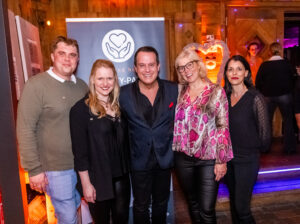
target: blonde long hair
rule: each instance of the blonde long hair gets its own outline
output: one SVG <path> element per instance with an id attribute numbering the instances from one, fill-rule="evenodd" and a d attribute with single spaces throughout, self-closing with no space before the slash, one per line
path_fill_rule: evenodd
<path id="1" fill-rule="evenodd" d="M 111 105 L 112 110 L 116 112 L 116 116 L 120 116 L 119 96 L 120 90 L 117 73 L 115 68 L 112 62 L 107 60 L 99 59 L 94 62 L 94 63 L 92 67 L 89 79 L 89 92 L 88 97 L 85 101 L 85 102 L 89 107 L 92 113 L 100 118 L 101 118 L 106 115 L 106 111 L 103 105 L 98 100 L 95 88 L 94 81 L 96 75 L 96 71 L 100 68 L 105 67 L 103 68 L 108 68 L 112 69 L 114 76 L 115 82 L 113 90 L 110 92 L 109 96 L 108 101 Z"/>

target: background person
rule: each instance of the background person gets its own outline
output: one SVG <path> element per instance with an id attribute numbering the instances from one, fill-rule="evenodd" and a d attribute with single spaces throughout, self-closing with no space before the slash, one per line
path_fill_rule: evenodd
<path id="1" fill-rule="evenodd" d="M 53 41 L 52 48 L 51 59 L 54 65 L 47 71 L 32 77 L 26 83 L 19 102 L 17 120 L 17 134 L 19 145 L 21 163 L 24 169 L 28 171 L 30 186 L 34 190 L 47 192 L 55 209 L 55 214 L 59 224 L 73 224 L 77 223 L 77 209 L 80 204 L 80 196 L 75 188 L 77 181 L 76 174 L 73 169 L 74 165 L 71 143 L 69 123 L 69 112 L 71 107 L 81 98 L 86 94 L 88 88 L 84 82 L 73 75 L 78 63 L 79 57 L 79 51 L 77 41 L 60 36 Z"/>
<path id="2" fill-rule="evenodd" d="M 227 172 L 226 163 L 233 158 L 230 137 L 228 127 L 228 104 L 225 92 L 222 87 L 212 83 L 207 79 L 205 65 L 195 51 L 191 50 L 183 50 L 176 59 L 175 64 L 178 76 L 180 81 L 183 85 L 180 91 L 176 108 L 173 143 L 173 149 L 175 152 L 175 167 L 179 182 L 182 188 L 188 203 L 190 215 L 193 223 L 216 223 L 216 216 L 215 207 L 218 190 L 218 182 Z"/>
<path id="3" fill-rule="evenodd" d="M 259 161 L 260 151 L 266 151 L 270 145 L 271 139 L 271 132 L 268 117 L 267 107 L 262 96 L 258 91 L 254 89 L 251 78 L 251 72 L 250 67 L 246 60 L 242 56 L 236 55 L 229 59 L 225 66 L 225 70 L 224 74 L 225 80 L 225 90 L 228 98 L 229 106 L 229 120 L 230 134 L 232 142 L 234 157 L 227 165 L 227 173 L 225 178 L 230 194 L 230 205 L 233 224 L 248 223 L 256 223 L 251 212 L 250 206 L 253 188 L 256 182 L 259 169 Z"/>
<path id="4" fill-rule="evenodd" d="M 160 68 L 159 57 L 155 48 L 148 46 L 144 46 L 137 50 L 134 57 L 134 67 L 138 78 L 134 83 L 121 87 L 120 102 L 121 108 L 127 118 L 129 130 L 130 153 L 131 169 L 131 178 L 134 198 L 133 207 L 134 223 L 139 224 L 147 224 L 151 222 L 154 224 L 159 224 L 166 223 L 166 216 L 170 190 L 171 167 L 173 166 L 172 138 L 174 121 L 174 114 L 178 92 L 177 85 L 169 81 L 161 80 L 158 76 Z M 152 203 L 152 213 L 150 219 L 149 208 Z"/>
<path id="5" fill-rule="evenodd" d="M 255 83 L 257 73 L 259 68 L 263 61 L 263 59 L 256 54 L 258 54 L 260 50 L 259 48 L 259 44 L 255 42 L 253 42 L 249 44 L 247 48 L 247 54 L 246 59 L 250 66 L 251 70 L 251 75 L 253 83 Z"/>
<path id="6" fill-rule="evenodd" d="M 73 106 L 70 113 L 70 122 L 72 142 L 72 146 L 74 155 L 75 167 L 79 174 L 84 198 L 88 203 L 91 214 L 95 223 L 104 224 L 109 224 L 111 215 L 113 224 L 124 224 L 128 222 L 130 197 L 130 187 L 128 159 L 128 146 L 127 127 L 121 116 L 118 99 L 119 95 L 119 90 L 118 77 L 114 66 L 110 61 L 98 59 L 94 62 L 89 79 L 89 86 L 90 90 L 87 96 L 86 96 Z"/>
<path id="7" fill-rule="evenodd" d="M 270 45 L 269 49 L 269 53 L 271 56 L 268 61 L 263 62 L 259 69 L 256 80 L 256 87 L 264 96 L 267 104 L 269 116 L 270 124 L 271 126 L 275 109 L 278 107 L 280 111 L 283 118 L 283 122 L 284 152 L 287 154 L 291 154 L 296 152 L 296 139 L 294 134 L 293 111 L 293 98 L 292 94 L 294 87 L 293 81 L 294 77 L 294 69 L 289 62 L 281 57 L 282 48 L 280 44 L 275 42 Z"/>

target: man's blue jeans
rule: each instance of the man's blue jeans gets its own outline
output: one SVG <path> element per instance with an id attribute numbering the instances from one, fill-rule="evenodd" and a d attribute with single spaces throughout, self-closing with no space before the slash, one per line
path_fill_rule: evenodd
<path id="1" fill-rule="evenodd" d="M 48 179 L 47 193 L 50 197 L 55 210 L 55 214 L 59 224 L 77 224 L 77 209 L 80 205 L 81 197 L 76 189 L 77 177 L 75 172 L 72 168 L 71 170 L 57 171 L 49 171 L 45 172 Z"/>
<path id="2" fill-rule="evenodd" d="M 293 111 L 293 99 L 291 94 L 287 94 L 283 95 L 274 97 L 265 97 L 266 103 L 268 107 L 270 122 L 272 125 L 272 121 L 275 110 L 278 106 L 281 113 L 283 120 L 283 128 L 284 146 L 284 150 L 286 153 L 295 152 L 296 150 L 296 140 L 294 131 L 293 116 L 294 116 Z"/>

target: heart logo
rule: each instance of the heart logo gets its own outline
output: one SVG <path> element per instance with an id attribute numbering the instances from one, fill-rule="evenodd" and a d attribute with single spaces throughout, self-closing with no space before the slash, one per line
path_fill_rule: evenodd
<path id="1" fill-rule="evenodd" d="M 110 42 L 116 46 L 118 48 L 119 48 L 125 43 L 127 39 L 125 35 L 122 33 L 120 34 L 111 34 L 109 37 Z"/>
<path id="2" fill-rule="evenodd" d="M 102 40 L 102 46 L 101 50 L 102 50 L 104 55 L 111 61 L 121 63 L 126 61 L 133 55 L 135 47 L 135 43 L 132 37 L 129 33 L 124 30 L 116 29 L 114 29 L 105 34 L 105 35 Z"/>
<path id="3" fill-rule="evenodd" d="M 211 81 L 215 83 L 220 84 L 223 78 L 224 71 L 226 62 L 229 59 L 230 53 L 226 43 L 220 40 L 213 40 L 202 45 L 198 43 L 192 43 L 185 46 L 184 49 L 191 49 L 196 51 L 197 53 L 202 59 L 207 69 L 207 76 Z"/>

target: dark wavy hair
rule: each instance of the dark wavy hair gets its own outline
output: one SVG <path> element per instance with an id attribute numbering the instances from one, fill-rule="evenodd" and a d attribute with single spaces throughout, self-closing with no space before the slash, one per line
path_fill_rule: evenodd
<path id="1" fill-rule="evenodd" d="M 242 63 L 246 71 L 247 69 L 248 73 L 247 77 L 245 77 L 244 82 L 244 83 L 248 89 L 249 88 L 254 87 L 251 75 L 251 71 L 250 66 L 246 59 L 243 56 L 239 55 L 234 55 L 228 60 L 225 66 L 224 75 L 225 83 L 224 88 L 227 95 L 227 96 L 231 96 L 230 95 L 232 91 L 232 87 L 228 79 L 226 74 L 227 72 L 229 63 L 233 60 L 234 61 L 238 61 Z"/>

